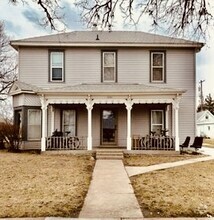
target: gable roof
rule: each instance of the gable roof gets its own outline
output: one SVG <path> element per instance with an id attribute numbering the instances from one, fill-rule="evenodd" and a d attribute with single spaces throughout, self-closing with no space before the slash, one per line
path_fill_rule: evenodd
<path id="1" fill-rule="evenodd" d="M 73 32 L 63 33 L 59 34 L 49 35 L 24 39 L 11 41 L 11 44 L 14 48 L 18 49 L 19 46 L 64 46 L 62 47 L 71 46 L 86 46 L 91 47 L 89 46 L 97 47 L 104 46 L 139 47 L 155 47 L 159 46 L 164 47 L 185 47 L 198 48 L 198 49 L 202 48 L 204 44 L 202 43 L 176 38 L 147 33 L 143 32 L 131 31 L 110 31 L 112 32 L 106 31 L 75 31 Z"/>
<path id="2" fill-rule="evenodd" d="M 197 112 L 197 124 L 202 124 L 206 123 L 204 124 L 209 123 L 214 123 L 214 115 L 208 110 L 204 110 L 206 111 Z M 209 118 L 207 119 L 204 117 L 209 116 Z"/>

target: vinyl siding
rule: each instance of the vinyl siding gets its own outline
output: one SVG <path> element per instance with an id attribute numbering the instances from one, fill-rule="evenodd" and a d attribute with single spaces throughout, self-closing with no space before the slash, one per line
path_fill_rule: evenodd
<path id="1" fill-rule="evenodd" d="M 195 129 L 196 100 L 195 93 L 196 89 L 195 72 L 195 51 L 191 49 L 164 49 L 166 53 L 166 83 L 150 83 L 150 49 L 125 49 L 117 48 L 117 71 L 118 83 L 139 83 L 161 87 L 178 88 L 188 90 L 181 98 L 179 112 L 179 123 L 180 143 L 189 135 L 192 139 L 196 134 Z M 42 87 L 53 87 L 65 85 L 72 85 L 84 83 L 101 83 L 101 49 L 97 48 L 91 49 L 87 48 L 83 49 L 71 48 L 65 48 L 65 82 L 61 83 L 53 83 L 49 82 L 48 57 L 49 53 L 48 49 L 42 48 L 20 48 L 19 61 L 19 79 L 24 82 Z M 146 134 L 149 130 L 149 113 L 148 109 L 141 109 L 142 106 L 134 106 L 132 113 L 132 134 Z M 126 145 L 126 109 L 124 107 L 118 116 L 118 145 Z M 97 146 L 100 144 L 100 111 L 94 107 L 93 112 L 93 131 L 94 145 Z M 78 114 L 78 123 L 77 130 L 80 135 L 87 136 L 87 110 L 82 108 Z M 33 105 L 33 103 L 38 103 L 34 105 L 40 105 L 39 101 L 30 96 L 26 97 L 22 95 L 18 97 L 14 96 L 14 106 L 19 106 L 24 103 L 25 104 Z M 55 128 L 60 129 L 60 111 L 56 109 L 55 116 Z M 172 116 L 169 119 L 169 128 L 171 128 L 171 122 Z M 170 114 L 172 115 L 172 111 L 170 107 Z"/>

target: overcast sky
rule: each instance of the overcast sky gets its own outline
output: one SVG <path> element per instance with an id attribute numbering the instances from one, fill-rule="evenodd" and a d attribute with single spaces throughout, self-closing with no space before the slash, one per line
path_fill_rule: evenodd
<path id="1" fill-rule="evenodd" d="M 0 20 L 4 20 L 6 34 L 10 36 L 11 39 L 18 39 L 54 33 L 49 28 L 45 28 L 39 25 L 39 21 L 42 17 L 41 11 L 37 7 L 36 9 L 36 4 L 32 5 L 31 4 L 25 5 L 21 3 L 15 6 L 8 3 L 8 0 L 0 0 Z M 196 79 L 198 83 L 200 79 L 201 80 L 206 80 L 203 84 L 204 94 L 206 97 L 210 92 L 214 98 L 214 60 L 213 56 L 214 52 L 214 32 L 210 32 L 211 36 L 208 42 L 206 42 L 207 46 L 202 49 L 200 53 L 197 54 L 197 67 L 196 65 L 197 72 Z M 65 21 L 68 27 L 67 31 L 78 30 L 86 30 L 86 26 L 81 23 L 79 14 L 76 8 L 72 4 L 68 4 L 68 0 L 63 0 L 63 12 L 65 16 Z M 143 31 L 147 32 L 150 31 L 149 26 L 149 22 L 144 23 L 139 25 L 137 29 L 132 28 L 132 30 Z M 122 23 L 118 19 L 113 30 L 130 30 L 130 27 L 123 27 Z"/>

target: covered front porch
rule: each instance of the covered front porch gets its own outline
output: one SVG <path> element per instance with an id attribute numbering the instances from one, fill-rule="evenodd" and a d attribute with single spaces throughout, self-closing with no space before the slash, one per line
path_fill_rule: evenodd
<path id="1" fill-rule="evenodd" d="M 92 150 L 98 147 L 106 147 L 111 146 L 131 150 L 179 150 L 179 104 L 182 92 L 168 91 L 143 93 L 130 92 L 116 93 L 112 92 L 91 92 L 74 94 L 70 92 L 56 95 L 51 93 L 43 92 L 40 96 L 42 111 L 42 130 L 41 151 L 52 150 Z"/>

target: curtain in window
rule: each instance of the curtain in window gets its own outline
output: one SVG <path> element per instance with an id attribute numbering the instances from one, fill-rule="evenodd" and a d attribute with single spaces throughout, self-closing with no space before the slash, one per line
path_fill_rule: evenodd
<path id="1" fill-rule="evenodd" d="M 76 134 L 76 114 L 75 110 L 63 110 L 63 132 L 65 133 L 69 133 L 69 136 L 75 136 Z"/>
<path id="2" fill-rule="evenodd" d="M 62 80 L 63 64 L 63 52 L 52 52 L 51 55 L 51 63 L 52 77 L 51 75 L 52 79 L 53 80 Z"/>
<path id="3" fill-rule="evenodd" d="M 152 81 L 161 81 L 165 80 L 163 79 L 164 75 L 163 77 L 164 68 L 163 70 L 164 66 L 164 60 L 163 53 L 152 53 Z"/>
<path id="4" fill-rule="evenodd" d="M 29 109 L 28 112 L 28 140 L 39 140 L 41 137 L 41 110 L 37 109 Z"/>
<path id="5" fill-rule="evenodd" d="M 103 76 L 103 80 L 106 81 L 115 81 L 115 53 L 113 52 L 104 52 L 104 59 L 103 64 L 104 68 L 103 71 L 104 71 Z"/>
<path id="6" fill-rule="evenodd" d="M 154 110 L 150 113 L 152 114 L 151 116 L 152 124 L 151 122 L 152 127 L 152 131 L 154 131 L 158 134 L 160 134 L 162 129 L 163 129 L 163 111 L 161 110 Z"/>

